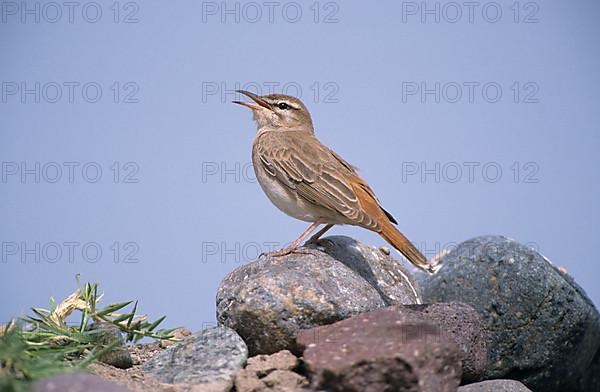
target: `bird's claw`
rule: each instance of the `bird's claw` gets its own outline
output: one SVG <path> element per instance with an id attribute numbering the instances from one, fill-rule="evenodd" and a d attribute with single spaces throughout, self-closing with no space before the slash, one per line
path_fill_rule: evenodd
<path id="1" fill-rule="evenodd" d="M 310 254 L 314 255 L 319 252 L 318 250 L 304 247 L 300 248 L 293 248 L 289 247 L 269 252 L 264 252 L 259 255 L 259 259 L 276 257 L 280 257 L 288 255 L 292 253 L 303 254 Z"/>

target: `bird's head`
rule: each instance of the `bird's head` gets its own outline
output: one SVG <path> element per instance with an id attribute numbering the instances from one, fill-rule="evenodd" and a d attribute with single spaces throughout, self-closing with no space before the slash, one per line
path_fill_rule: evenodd
<path id="1" fill-rule="evenodd" d="M 280 94 L 272 94 L 260 96 L 244 90 L 236 91 L 250 98 L 254 103 L 239 101 L 233 101 L 233 102 L 247 107 L 251 109 L 259 131 L 264 128 L 284 131 L 288 130 L 301 131 L 307 131 L 314 134 L 312 120 L 310 114 L 305 105 L 297 98 L 291 96 Z"/>

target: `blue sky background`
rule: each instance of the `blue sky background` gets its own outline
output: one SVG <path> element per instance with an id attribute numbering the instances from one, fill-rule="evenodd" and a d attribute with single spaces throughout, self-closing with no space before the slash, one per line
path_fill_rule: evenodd
<path id="1" fill-rule="evenodd" d="M 550 2 L 481 2 L 474 8 L 471 22 L 468 8 L 429 1 L 429 10 L 438 7 L 439 24 L 435 14 L 422 13 L 421 2 L 281 2 L 274 6 L 272 15 L 263 3 L 227 3 L 228 14 L 218 2 L 119 2 L 117 14 L 112 2 L 78 3 L 71 16 L 63 5 L 60 16 L 53 4 L 44 1 L 26 5 L 33 13 L 23 13 L 21 2 L 3 2 L 0 42 L 2 95 L 0 104 L 1 218 L 0 320 L 25 314 L 30 306 L 47 306 L 50 294 L 59 300 L 74 290 L 78 272 L 84 281 L 96 281 L 106 293 L 106 302 L 139 299 L 139 310 L 155 317 L 167 314 L 166 326 L 184 325 L 195 330 L 215 321 L 215 292 L 223 276 L 273 244 L 284 245 L 304 230 L 307 224 L 288 218 L 271 205 L 256 182 L 249 164 L 255 126 L 247 109 L 230 104 L 235 87 L 266 93 L 272 85 L 275 91 L 300 95 L 311 111 L 318 137 L 359 168 L 386 207 L 398 220 L 400 229 L 430 257 L 440 249 L 482 234 L 502 234 L 535 247 L 556 264 L 565 266 L 596 304 L 600 303 L 598 276 L 600 148 L 598 89 L 600 82 L 600 3 L 592 1 Z M 331 233 L 346 234 L 375 245 L 385 245 L 381 237 L 362 229 L 340 226 Z"/>

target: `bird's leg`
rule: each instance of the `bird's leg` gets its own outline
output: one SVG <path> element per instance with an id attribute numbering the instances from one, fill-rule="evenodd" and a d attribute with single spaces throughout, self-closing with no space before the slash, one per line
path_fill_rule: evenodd
<path id="1" fill-rule="evenodd" d="M 264 252 L 258 257 L 277 257 L 286 255 L 294 252 L 301 253 L 311 253 L 312 250 L 307 249 L 303 250 L 297 249 L 300 245 L 319 225 L 323 223 L 322 219 L 319 218 L 303 233 L 289 246 L 285 248 L 266 253 Z M 318 235 L 322 230 L 317 233 Z"/>
<path id="2" fill-rule="evenodd" d="M 335 225 L 332 224 L 328 224 L 322 228 L 315 234 L 306 242 L 307 244 L 312 243 L 314 243 L 323 235 L 330 229 Z"/>

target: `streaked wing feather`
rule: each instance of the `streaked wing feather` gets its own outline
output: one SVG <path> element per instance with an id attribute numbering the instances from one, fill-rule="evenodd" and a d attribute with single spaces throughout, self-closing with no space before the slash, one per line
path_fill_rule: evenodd
<path id="1" fill-rule="evenodd" d="M 351 221 L 374 230 L 378 230 L 377 217 L 367 213 L 361 205 L 353 187 L 358 183 L 364 188 L 363 192 L 369 194 L 377 204 L 376 199 L 372 191 L 358 175 L 353 167 L 334 152 L 323 145 L 314 138 L 302 138 L 303 145 L 298 145 L 298 136 L 289 131 L 280 133 L 269 135 L 269 148 L 257 148 L 257 152 L 260 156 L 260 161 L 268 172 L 280 181 L 284 185 L 296 190 L 301 197 L 313 204 L 339 214 Z"/>

